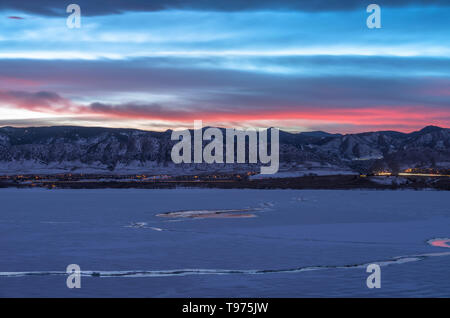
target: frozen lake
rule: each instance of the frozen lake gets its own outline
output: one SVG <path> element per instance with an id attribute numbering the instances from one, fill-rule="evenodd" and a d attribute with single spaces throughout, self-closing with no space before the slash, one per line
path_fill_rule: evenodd
<path id="1" fill-rule="evenodd" d="M 427 240 L 450 237 L 450 192 L 422 191 L 254 190 L 183 189 L 171 190 L 124 190 L 114 189 L 79 190 L 0 189 L 0 297 L 245 297 L 382 297 L 418 297 L 423 296 L 450 297 L 450 249 L 443 244 L 430 245 Z M 67 289 L 65 271 L 68 264 L 78 264 L 83 272 L 80 289 Z M 381 264 L 381 289 L 366 288 L 366 266 L 371 263 Z"/>

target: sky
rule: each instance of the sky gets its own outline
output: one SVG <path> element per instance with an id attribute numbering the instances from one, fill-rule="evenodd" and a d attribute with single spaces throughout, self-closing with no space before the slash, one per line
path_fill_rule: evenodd
<path id="1" fill-rule="evenodd" d="M 81 7 L 81 28 L 68 28 L 66 7 L 69 3 L 57 0 L 2 0 L 0 4 L 0 125 L 21 127 L 59 125 L 99 126 L 157 130 L 193 128 L 193 120 L 202 120 L 205 126 L 236 127 L 276 127 L 290 131 L 308 131 L 321 130 L 333 133 L 352 133 L 381 130 L 412 131 L 431 125 L 450 127 L 450 1 L 426 0 L 367 1 L 361 0 L 298 0 L 294 1 L 240 0 L 155 0 L 101 1 L 72 0 Z M 365 10 L 370 3 L 377 3 L 381 8 L 381 29 L 369 29 L 365 23 L 369 15 Z"/>

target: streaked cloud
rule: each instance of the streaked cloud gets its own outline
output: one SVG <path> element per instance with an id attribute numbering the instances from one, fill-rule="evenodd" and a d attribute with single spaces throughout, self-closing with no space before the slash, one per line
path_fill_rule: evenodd
<path id="1" fill-rule="evenodd" d="M 219 3 L 210 1 L 115 2 L 104 7 L 102 1 L 80 3 L 84 15 L 81 29 L 68 29 L 65 24 L 66 14 L 54 0 L 21 3 L 4 1 L 0 6 L 0 50 L 0 113 L 8 115 L 0 124 L 71 124 L 134 127 L 147 129 L 184 128 L 194 119 L 201 119 L 212 125 L 277 126 L 292 130 L 317 129 L 346 132 L 362 131 L 376 128 L 411 130 L 430 124 L 450 126 L 450 53 L 449 24 L 450 7 L 444 1 L 393 1 L 383 6 L 383 29 L 371 31 L 365 27 L 366 12 L 362 1 L 231 1 Z M 7 17 L 25 17 L 19 22 Z"/>
<path id="2" fill-rule="evenodd" d="M 76 2 L 83 8 L 83 12 L 87 15 L 98 15 L 119 14 L 125 12 L 150 12 L 174 9 L 181 10 L 210 11 L 219 11 L 232 12 L 236 11 L 275 10 L 294 10 L 310 12 L 352 10 L 366 7 L 374 1 L 366 0 L 298 0 L 294 1 L 290 0 L 233 0 L 221 1 L 199 0 L 188 0 L 184 1 L 174 0 L 153 0 L 149 1 L 135 0 L 99 0 L 95 1 L 87 0 L 77 0 Z M 12 0 L 3 0 L 0 4 L 0 10 L 16 10 L 36 14 L 53 16 L 63 13 L 67 4 L 57 0 L 39 0 L 41 1 L 29 0 L 18 1 Z M 385 0 L 382 5 L 395 7 L 414 6 L 447 6 L 450 4 L 445 0 Z"/>

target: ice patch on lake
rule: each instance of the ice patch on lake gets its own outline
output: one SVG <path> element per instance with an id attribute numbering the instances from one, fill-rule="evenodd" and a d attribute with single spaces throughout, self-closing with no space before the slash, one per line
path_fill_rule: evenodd
<path id="1" fill-rule="evenodd" d="M 236 209 L 212 209 L 190 210 L 173 211 L 156 214 L 157 217 L 180 219 L 186 218 L 195 219 L 218 218 L 253 218 L 258 216 L 254 213 L 260 212 L 269 211 L 276 205 L 272 202 L 261 202 L 257 208 L 248 207 L 244 208 Z"/>
<path id="2" fill-rule="evenodd" d="M 265 209 L 269 209 L 275 206 L 276 205 L 272 202 L 264 202 L 260 203 L 261 208 Z"/>
<path id="3" fill-rule="evenodd" d="M 319 200 L 315 199 L 307 198 L 303 196 L 299 196 L 297 197 L 293 197 L 291 200 L 294 202 L 316 202 Z"/>
<path id="4" fill-rule="evenodd" d="M 169 212 L 161 213 L 156 215 L 157 217 L 174 218 L 191 218 L 195 219 L 210 218 L 247 218 L 256 217 L 256 215 L 252 213 L 247 212 L 257 212 L 262 209 L 250 208 L 244 208 L 242 209 L 230 209 L 208 210 L 188 210 Z"/>
<path id="5" fill-rule="evenodd" d="M 125 227 L 136 228 L 144 228 L 148 225 L 147 224 L 146 222 L 131 222 L 130 224 Z"/>

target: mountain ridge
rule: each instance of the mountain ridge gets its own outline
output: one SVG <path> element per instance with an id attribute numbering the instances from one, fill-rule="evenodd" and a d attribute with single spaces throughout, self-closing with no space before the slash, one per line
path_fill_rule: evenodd
<path id="1" fill-rule="evenodd" d="M 79 126 L 55 126 L 18 128 L 9 126 L 0 128 L 0 174 L 81 172 L 94 173 L 106 172 L 119 174 L 144 172 L 152 174 L 182 174 L 218 172 L 236 172 L 257 170 L 257 164 L 186 164 L 176 165 L 172 163 L 170 155 L 172 147 L 176 142 L 170 139 L 171 130 L 160 132 L 126 128 L 87 127 Z M 331 172 L 348 171 L 363 173 L 388 170 L 394 172 L 412 168 L 450 168 L 450 129 L 433 126 L 427 126 L 420 130 L 409 133 L 390 131 L 381 131 L 352 134 L 331 134 L 324 132 L 305 132 L 295 133 L 280 131 L 280 170 L 291 171 L 312 171 L 324 169 Z"/>

